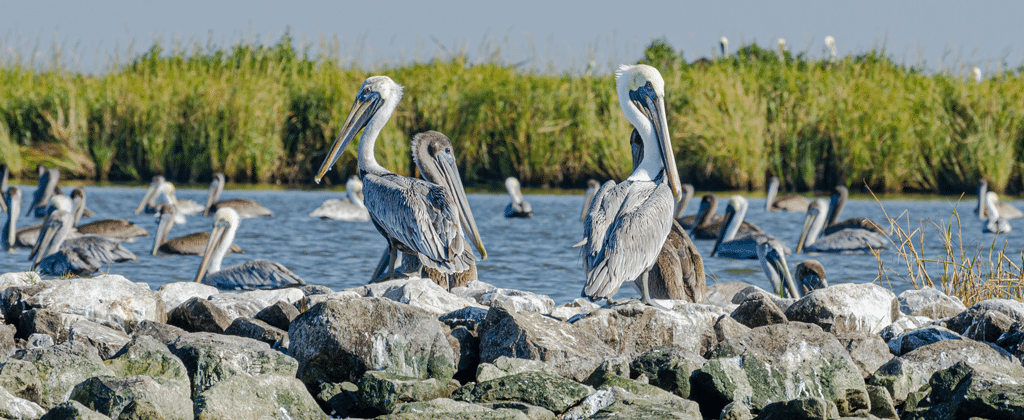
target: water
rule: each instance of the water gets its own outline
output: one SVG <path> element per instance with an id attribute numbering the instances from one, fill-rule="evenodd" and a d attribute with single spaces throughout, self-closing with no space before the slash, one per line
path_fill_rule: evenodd
<path id="1" fill-rule="evenodd" d="M 235 242 L 248 252 L 225 256 L 224 267 L 255 259 L 268 259 L 284 264 L 308 283 L 321 284 L 339 290 L 365 284 L 385 248 L 385 242 L 371 223 L 340 222 L 309 217 L 309 213 L 328 198 L 336 198 L 344 193 L 299 191 L 228 191 L 221 198 L 247 197 L 258 201 L 276 213 L 274 218 L 243 219 Z M 490 258 L 478 264 L 479 278 L 496 286 L 530 291 L 551 296 L 559 304 L 577 298 L 585 280 L 578 249 L 570 247 L 582 238 L 582 223 L 579 219 L 583 195 L 526 195 L 536 214 L 532 219 L 505 219 L 502 214 L 509 197 L 503 194 L 469 194 L 468 198 Z M 125 245 L 139 256 L 139 261 L 112 265 L 105 271 L 148 283 L 154 290 L 168 282 L 193 280 L 200 261 L 198 256 L 151 256 L 152 236 Z M 86 187 L 89 207 L 97 216 L 83 221 L 126 217 L 153 233 L 157 225 L 154 216 L 132 214 L 144 194 L 145 188 L 109 187 Z M 878 276 L 878 261 L 870 254 L 797 254 L 786 257 L 791 267 L 808 258 L 818 259 L 826 268 L 830 284 L 870 282 Z M 744 281 L 770 289 L 757 261 L 707 257 L 714 241 L 695 241 L 703 256 L 709 284 L 718 281 Z M 955 199 L 937 198 L 921 200 L 882 200 L 882 204 L 890 216 L 911 215 L 910 223 L 901 217 L 903 228 L 919 229 L 922 220 L 945 224 L 954 209 Z M 764 212 L 764 198 L 753 198 L 746 217 L 794 249 L 806 214 Z M 963 222 L 964 243 L 971 249 L 990 246 L 996 236 L 981 233 L 982 224 L 973 213 L 975 201 L 970 199 L 957 205 Z M 882 210 L 873 199 L 850 199 L 842 217 L 866 216 L 881 224 L 884 219 Z M 14 253 L 0 256 L 0 272 L 23 271 L 30 267 L 27 249 L 18 249 Z M 211 229 L 212 218 L 189 216 L 187 224 L 174 226 L 170 238 Z M 1015 232 L 998 236 L 997 249 L 1007 242 L 1007 254 L 1015 255 L 1024 247 L 1023 227 L 1018 221 Z M 938 257 L 944 255 L 937 230 L 929 224 L 924 257 Z M 178 198 L 205 202 L 206 190 L 179 190 Z M 881 255 L 886 266 L 899 272 L 903 266 L 893 258 L 893 250 L 884 250 Z M 624 286 L 616 297 L 637 297 L 632 287 Z M 897 293 L 911 287 L 899 280 L 890 285 Z M 19 228 L 40 222 L 21 216 Z M 700 201 L 695 198 L 685 213 L 694 214 Z M 35 187 L 23 186 L 23 197 L 31 197 Z"/>

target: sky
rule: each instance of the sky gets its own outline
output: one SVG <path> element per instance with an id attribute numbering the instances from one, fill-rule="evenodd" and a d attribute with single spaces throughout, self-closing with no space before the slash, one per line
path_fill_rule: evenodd
<path id="1" fill-rule="evenodd" d="M 589 67 L 603 73 L 621 62 L 636 62 L 652 39 L 664 38 L 689 61 L 717 54 L 719 37 L 728 37 L 731 50 L 750 42 L 771 46 L 782 36 L 792 52 L 824 56 L 824 36 L 833 35 L 841 57 L 882 48 L 896 61 L 932 70 L 965 73 L 974 65 L 989 73 L 1024 64 L 1024 2 L 1017 0 L 981 1 L 859 1 L 847 2 L 788 0 L 716 2 L 666 1 L 583 1 L 521 0 L 498 2 L 441 0 L 435 2 L 418 0 L 322 1 L 307 0 L 271 1 L 180 0 L 168 2 L 113 1 L 84 2 L 40 0 L 27 2 L 6 2 L 0 15 L 0 59 L 47 64 L 55 46 L 61 50 L 65 67 L 87 73 L 101 72 L 159 42 L 165 47 L 199 44 L 229 45 L 242 41 L 274 44 L 287 28 L 295 40 L 309 45 L 315 54 L 325 45 L 341 63 L 365 68 L 445 57 L 461 51 L 473 61 L 499 60 L 535 70 L 581 72 Z"/>

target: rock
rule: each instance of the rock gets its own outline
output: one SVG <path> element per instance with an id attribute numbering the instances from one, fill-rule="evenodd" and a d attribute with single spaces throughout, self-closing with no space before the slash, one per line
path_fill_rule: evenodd
<path id="1" fill-rule="evenodd" d="M 479 298 L 479 302 L 487 306 L 492 306 L 499 305 L 507 310 L 511 312 L 522 312 L 526 311 L 547 314 L 554 308 L 554 301 L 548 296 L 544 295 L 540 295 L 530 292 L 511 289 L 497 288 L 488 291 Z"/>
<path id="2" fill-rule="evenodd" d="M 989 299 L 976 304 L 966 310 L 951 318 L 946 323 L 946 327 L 959 334 L 964 334 L 971 325 L 980 321 L 986 312 L 991 311 L 999 312 L 1007 316 L 1015 322 L 1024 322 L 1024 303 L 1013 300 L 1003 299 Z"/>
<path id="3" fill-rule="evenodd" d="M 506 412 L 506 410 L 514 410 L 523 413 L 525 417 L 531 420 L 555 420 L 556 418 L 554 413 L 544 408 L 528 404 L 517 402 L 498 402 L 494 403 L 484 404 L 481 405 L 493 410 L 497 413 L 502 412 Z"/>
<path id="4" fill-rule="evenodd" d="M 360 299 L 364 297 L 362 294 L 358 293 L 354 290 L 362 290 L 360 289 L 346 290 L 327 294 L 309 295 L 295 304 L 296 307 L 300 313 L 302 313 L 316 305 L 328 301 L 335 301 L 342 302 L 354 299 Z"/>
<path id="5" fill-rule="evenodd" d="M 706 402 L 702 407 L 707 415 L 718 414 L 725 405 L 733 401 L 739 401 L 756 410 L 764 408 L 765 404 L 772 401 L 785 401 L 810 395 L 819 395 L 830 401 L 850 398 L 850 393 L 866 394 L 865 385 L 859 369 L 836 338 L 815 325 L 797 322 L 755 328 L 743 336 L 731 337 L 720 343 L 707 363 L 693 374 L 693 387 L 690 398 Z"/>
<path id="6" fill-rule="evenodd" d="M 39 281 L 44 288 L 25 300 L 27 307 L 42 308 L 56 312 L 80 315 L 100 324 L 109 325 L 118 324 L 126 331 L 132 331 L 135 325 L 144 320 L 166 322 L 166 311 L 164 303 L 156 293 L 152 291 L 146 283 L 134 283 L 119 275 L 102 275 L 89 278 L 77 278 L 73 280 L 53 280 Z"/>
<path id="7" fill-rule="evenodd" d="M 11 287 L 16 287 L 33 285 L 38 284 L 41 280 L 40 276 L 35 271 L 30 271 L 26 272 L 15 272 L 0 274 L 0 289 L 5 289 Z"/>
<path id="8" fill-rule="evenodd" d="M 592 393 L 586 397 L 577 405 L 564 412 L 559 418 L 561 420 L 580 420 L 589 419 L 599 411 L 615 402 L 615 393 L 610 389 L 601 389 Z"/>
<path id="9" fill-rule="evenodd" d="M 959 407 L 959 413 L 964 416 L 998 419 L 1020 418 L 1024 410 L 1024 391 L 1019 384 L 996 384 L 991 386 L 979 389 L 972 387 L 967 390 L 964 400 Z"/>
<path id="10" fill-rule="evenodd" d="M 19 419 L 32 420 L 37 419 L 44 415 L 46 411 L 36 403 L 13 395 L 6 389 L 0 387 L 0 418 L 9 419 Z"/>
<path id="11" fill-rule="evenodd" d="M 784 312 L 771 299 L 766 293 L 755 293 L 746 297 L 730 315 L 740 323 L 751 328 L 788 322 Z"/>
<path id="12" fill-rule="evenodd" d="M 552 368 L 543 362 L 534 360 L 513 358 L 502 356 L 489 363 L 481 363 L 478 368 L 475 377 L 476 382 L 484 382 L 500 378 L 506 376 L 527 372 L 542 372 L 553 375 L 559 374 Z"/>
<path id="13" fill-rule="evenodd" d="M 1024 357 L 1024 324 L 1020 323 L 1015 323 L 1010 329 L 1010 330 L 1003 334 L 996 340 L 995 344 L 1008 351 L 1016 357 L 1020 358 Z"/>
<path id="14" fill-rule="evenodd" d="M 133 332 L 133 336 L 137 337 L 145 335 L 150 336 L 163 343 L 168 344 L 174 341 L 180 336 L 189 333 L 183 329 L 172 325 L 151 321 L 143 321 L 138 324 Z"/>
<path id="15" fill-rule="evenodd" d="M 181 281 L 164 284 L 156 292 L 164 302 L 167 309 L 172 310 L 192 298 L 198 298 L 202 300 L 208 300 L 210 296 L 214 295 L 220 292 L 216 287 L 199 282 L 189 281 Z"/>
<path id="16" fill-rule="evenodd" d="M 883 340 L 887 342 L 892 340 L 908 331 L 926 327 L 934 324 L 934 322 L 931 318 L 914 316 L 901 316 L 892 323 L 881 330 L 878 334 Z"/>
<path id="17" fill-rule="evenodd" d="M 847 283 L 816 290 L 797 301 L 785 313 L 789 320 L 816 324 L 826 331 L 835 333 L 859 330 L 877 333 L 897 319 L 899 314 L 899 306 L 894 294 L 889 290 L 875 284 L 869 283 L 856 284 Z"/>
<path id="18" fill-rule="evenodd" d="M 140 375 L 123 378 L 108 376 L 98 376 L 90 378 L 76 385 L 71 392 L 70 399 L 80 402 L 87 407 L 112 418 L 180 419 L 193 419 L 192 404 L 189 388 L 186 383 L 160 382 L 148 376 Z"/>
<path id="19" fill-rule="evenodd" d="M 489 381 L 466 385 L 456 390 L 452 395 L 451 399 L 477 403 L 485 402 L 516 401 L 542 407 L 556 413 L 560 413 L 577 403 L 591 393 L 587 388 L 573 381 L 556 376 L 541 372 L 526 372 L 507 376 Z"/>
<path id="20" fill-rule="evenodd" d="M 720 420 L 752 420 L 753 416 L 747 406 L 740 402 L 734 401 L 725 406 L 718 418 Z"/>
<path id="21" fill-rule="evenodd" d="M 975 322 L 968 327 L 963 334 L 964 337 L 979 341 L 995 343 L 1004 333 L 1009 332 L 1014 324 L 1014 320 L 1000 311 L 987 311 Z"/>
<path id="22" fill-rule="evenodd" d="M 456 401 L 446 398 L 439 398 L 428 401 L 397 404 L 390 415 L 380 417 L 376 419 L 413 419 L 417 420 L 432 419 L 445 420 L 449 419 L 470 420 L 476 419 L 487 420 L 493 419 L 510 420 L 527 420 L 531 418 L 517 408 L 500 408 L 496 409 L 482 404 L 474 404 L 461 401 Z M 554 414 L 549 418 L 554 418 Z"/>
<path id="23" fill-rule="evenodd" d="M 227 314 L 231 320 L 241 317 L 253 318 L 260 311 L 278 302 L 284 302 L 290 304 L 294 304 L 307 297 L 299 288 L 282 288 L 269 290 L 255 290 L 240 292 L 223 292 L 210 296 L 209 301 Z"/>
<path id="24" fill-rule="evenodd" d="M 690 377 L 693 372 L 703 366 L 706 360 L 699 355 L 672 347 L 661 347 L 645 352 L 631 362 L 632 378 L 636 379 L 642 375 L 648 377 L 651 384 L 684 398 L 690 397 Z"/>
<path id="25" fill-rule="evenodd" d="M 182 336 L 168 346 L 171 352 L 181 360 L 186 368 L 191 382 L 193 398 L 219 382 L 235 376 L 253 376 L 267 374 L 287 376 L 295 376 L 298 365 L 296 360 L 271 348 L 265 343 L 247 338 L 206 333 L 190 333 Z"/>
<path id="26" fill-rule="evenodd" d="M 255 318 L 275 327 L 283 331 L 287 331 L 292 320 L 300 314 L 294 305 L 279 301 L 263 309 L 256 314 Z"/>
<path id="27" fill-rule="evenodd" d="M 312 284 L 308 284 L 297 288 L 307 296 L 318 295 L 324 295 L 329 294 L 335 292 L 329 287 L 324 285 Z"/>
<path id="28" fill-rule="evenodd" d="M 482 296 L 491 290 L 495 289 L 497 287 L 479 280 L 469 282 L 466 286 L 457 287 L 452 289 L 451 293 L 462 298 L 474 301 L 482 305 L 481 300 Z"/>
<path id="29" fill-rule="evenodd" d="M 193 297 L 171 310 L 168 316 L 168 324 L 181 328 L 189 332 L 207 332 L 221 334 L 231 325 L 232 319 L 225 311 L 218 307 L 208 300 L 197 297 Z"/>
<path id="30" fill-rule="evenodd" d="M 945 340 L 959 340 L 964 339 L 960 335 L 946 328 L 939 326 L 933 326 L 915 330 L 905 333 L 887 343 L 891 352 L 897 356 L 905 354 L 918 348 L 926 345 Z"/>
<path id="31" fill-rule="evenodd" d="M 412 278 L 391 280 L 378 283 L 372 283 L 353 290 L 367 297 L 382 297 L 416 307 L 438 316 L 469 306 L 480 307 L 475 301 L 460 297 L 449 292 L 429 279 L 413 277 Z"/>
<path id="32" fill-rule="evenodd" d="M 150 336 L 142 335 L 134 338 L 110 359 L 104 362 L 116 376 L 125 377 L 144 375 L 162 382 L 173 382 L 189 387 L 189 379 L 188 372 L 183 362 L 170 351 L 167 346 Z"/>
<path id="33" fill-rule="evenodd" d="M 299 361 L 298 377 L 311 386 L 320 382 L 356 382 L 367 370 L 377 370 L 420 379 L 435 378 L 444 383 L 454 376 L 455 354 L 443 331 L 443 326 L 434 315 L 422 309 L 395 302 L 385 298 L 361 298 L 344 300 L 329 300 L 315 305 L 294 320 L 289 329 L 290 344 L 289 353 Z"/>
<path id="34" fill-rule="evenodd" d="M 862 377 L 866 378 L 876 371 L 879 367 L 886 363 L 894 357 L 886 343 L 876 334 L 864 332 L 850 332 L 837 334 L 837 338 L 842 346 L 844 346 L 854 362 L 860 370 Z"/>
<path id="35" fill-rule="evenodd" d="M 701 420 L 702 416 L 697 403 L 692 401 L 676 397 L 670 400 L 651 400 L 631 393 L 619 387 L 611 387 L 614 400 L 611 404 L 601 409 L 590 418 L 595 419 L 618 419 L 627 418 L 632 419 L 641 418 L 664 419 L 678 419 Z"/>
<path id="36" fill-rule="evenodd" d="M 51 347 L 35 349 L 20 350 L 15 353 L 14 358 L 34 364 L 39 376 L 41 387 L 40 399 L 38 403 L 43 407 L 49 409 L 66 400 L 66 396 L 74 386 L 88 378 L 101 375 L 112 375 L 113 373 L 102 361 L 94 348 L 72 343 L 65 343 Z"/>
<path id="37" fill-rule="evenodd" d="M 480 329 L 480 362 L 489 364 L 502 356 L 542 361 L 550 366 L 561 375 L 581 381 L 587 377 L 602 360 L 615 355 L 615 351 L 607 345 L 589 329 L 555 320 L 533 312 L 511 313 L 500 307 L 491 307 Z"/>
<path id="38" fill-rule="evenodd" d="M 26 348 L 32 349 L 35 348 L 46 348 L 55 345 L 54 340 L 52 336 L 48 334 L 39 333 L 35 333 L 30 336 L 26 341 Z"/>
<path id="39" fill-rule="evenodd" d="M 732 297 L 730 303 L 738 305 L 751 296 L 758 295 L 768 298 L 770 300 L 784 312 L 794 303 L 795 303 L 797 299 L 780 297 L 778 294 L 767 291 L 757 286 L 750 285 L 736 292 Z"/>
<path id="40" fill-rule="evenodd" d="M 122 331 L 111 328 L 86 320 L 81 320 L 73 324 L 69 331 L 68 340 L 74 343 L 80 343 L 97 349 L 98 354 L 102 360 L 109 359 L 132 339 Z"/>
<path id="41" fill-rule="evenodd" d="M 256 319 L 241 317 L 234 320 L 229 327 L 225 330 L 224 334 L 250 338 L 266 343 L 274 348 L 282 347 L 286 349 L 289 343 L 287 332 L 279 329 L 264 322 Z"/>
<path id="42" fill-rule="evenodd" d="M 355 415 L 358 410 L 366 411 L 360 398 L 360 391 L 357 385 L 350 382 L 343 382 L 341 383 L 325 383 L 320 385 L 320 391 L 316 397 L 317 400 L 326 404 L 320 404 L 329 415 L 345 418 L 346 417 L 363 417 Z"/>
<path id="43" fill-rule="evenodd" d="M 41 402 L 42 388 L 41 376 L 34 363 L 15 359 L 3 359 L 0 365 L 0 387 L 7 390 L 15 396 L 30 401 L 37 403 Z"/>
<path id="44" fill-rule="evenodd" d="M 732 302 L 738 293 L 751 285 L 749 283 L 736 281 L 734 282 L 717 282 L 706 286 L 705 303 L 720 307 L 730 312 L 736 308 L 737 304 Z"/>
<path id="45" fill-rule="evenodd" d="M 11 353 L 14 349 L 16 344 L 15 341 L 15 337 L 17 330 L 15 326 L 6 324 L 0 323 L 0 356 L 5 356 Z"/>
<path id="46" fill-rule="evenodd" d="M 891 396 L 888 391 L 884 387 L 873 385 L 867 385 L 866 387 L 870 401 L 871 410 L 870 413 L 875 416 L 881 418 L 895 419 L 899 417 Z"/>
<path id="47" fill-rule="evenodd" d="M 450 392 L 447 382 L 443 383 L 434 378 L 426 379 L 419 379 L 400 376 L 383 372 L 371 371 L 363 375 L 358 385 L 361 399 L 366 405 L 382 413 L 388 413 L 396 404 L 419 401 L 426 401 L 438 398 L 447 397 Z"/>
<path id="48" fill-rule="evenodd" d="M 819 419 L 839 419 L 839 413 L 834 403 L 825 399 L 814 397 L 810 397 L 770 403 L 765 406 L 754 420 L 781 419 L 804 420 Z"/>
<path id="49" fill-rule="evenodd" d="M 614 387 L 618 387 L 636 396 L 650 401 L 654 401 L 659 403 L 676 402 L 682 398 L 656 386 L 642 383 L 628 379 L 628 371 L 625 372 L 626 376 L 618 375 L 610 371 L 600 372 L 597 371 L 584 383 L 598 389 L 610 389 Z"/>
<path id="50" fill-rule="evenodd" d="M 557 319 L 564 321 L 568 321 L 576 317 L 588 314 L 602 307 L 584 298 L 577 298 L 566 304 L 560 305 L 555 307 L 551 310 L 549 315 Z"/>
<path id="51" fill-rule="evenodd" d="M 33 308 L 21 312 L 19 318 L 16 320 L 18 325 L 16 337 L 26 339 L 30 336 L 36 334 L 44 334 L 49 336 L 59 342 L 67 341 L 68 333 L 66 324 L 71 322 L 72 316 L 59 313 L 41 308 Z"/>
<path id="52" fill-rule="evenodd" d="M 739 322 L 730 316 L 720 316 L 715 322 L 713 328 L 715 335 L 715 343 L 720 342 L 725 340 L 730 337 L 737 337 L 748 333 L 751 328 L 739 323 Z M 714 346 L 705 351 L 705 355 L 714 350 Z"/>
<path id="53" fill-rule="evenodd" d="M 111 420 L 109 417 L 98 413 L 86 407 L 77 401 L 72 400 L 60 404 L 54 407 L 39 420 Z"/>
<path id="54" fill-rule="evenodd" d="M 220 381 L 197 396 L 194 405 L 195 419 L 328 419 L 318 406 L 301 381 L 293 377 L 273 374 L 255 376 L 237 375 Z"/>
<path id="55" fill-rule="evenodd" d="M 923 316 L 935 319 L 948 318 L 956 315 L 967 309 L 958 297 L 950 297 L 933 287 L 923 287 L 922 289 L 916 290 L 908 290 L 903 292 L 897 297 L 900 311 L 904 314 L 914 316 Z"/>

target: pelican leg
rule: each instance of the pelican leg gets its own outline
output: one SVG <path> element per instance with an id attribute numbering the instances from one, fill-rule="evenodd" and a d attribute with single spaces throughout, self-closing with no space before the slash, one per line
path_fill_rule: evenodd
<path id="1" fill-rule="evenodd" d="M 649 305 L 662 310 L 670 311 L 671 309 L 665 307 L 652 300 L 649 295 L 648 281 L 649 279 L 650 271 L 646 271 L 642 276 L 641 284 L 642 296 L 642 302 Z"/>
<path id="2" fill-rule="evenodd" d="M 397 264 L 397 253 L 398 251 L 396 247 L 389 245 L 388 251 L 390 256 L 389 263 L 389 272 L 388 279 L 395 279 L 395 271 Z"/>

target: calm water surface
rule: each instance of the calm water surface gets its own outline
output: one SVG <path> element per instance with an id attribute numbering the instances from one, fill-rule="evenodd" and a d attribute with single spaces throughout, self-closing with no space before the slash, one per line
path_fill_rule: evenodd
<path id="1" fill-rule="evenodd" d="M 267 259 L 283 263 L 308 283 L 321 284 L 337 290 L 365 285 L 386 244 L 371 223 L 338 222 L 307 216 L 325 200 L 343 195 L 337 192 L 228 190 L 221 199 L 240 197 L 255 199 L 276 213 L 274 218 L 243 219 L 235 241 L 248 253 L 227 255 L 223 265 L 227 267 L 253 259 Z M 468 198 L 490 257 L 478 264 L 479 278 L 496 286 L 526 290 L 551 296 L 558 304 L 577 298 L 585 281 L 578 250 L 570 247 L 582 238 L 582 224 L 579 219 L 583 195 L 526 195 L 536 214 L 532 219 L 505 219 L 502 214 L 509 196 L 501 194 L 469 194 Z M 146 281 L 154 290 L 168 282 L 193 280 L 201 258 L 197 256 L 151 256 L 152 236 L 125 245 L 139 256 L 139 261 L 112 265 L 108 272 L 122 275 L 134 281 Z M 903 227 L 918 228 L 928 221 L 925 257 L 940 257 L 943 253 L 937 230 L 929 222 L 946 225 L 957 199 L 937 198 L 924 200 L 882 200 L 882 204 L 890 216 L 900 216 Z M 97 215 L 82 222 L 108 218 L 129 218 L 153 233 L 157 225 L 154 216 L 132 214 L 145 192 L 144 187 L 86 187 L 89 206 Z M 808 258 L 818 259 L 826 268 L 830 283 L 869 282 L 878 277 L 878 261 L 871 254 L 799 254 L 786 257 L 791 267 Z M 770 288 L 756 260 L 736 260 L 708 257 L 714 241 L 695 241 L 702 253 L 709 282 L 739 280 Z M 965 244 L 973 249 L 990 246 L 996 238 L 997 247 L 1007 244 L 1007 253 L 1016 254 L 1024 247 L 1024 225 L 1015 221 L 1013 233 L 998 236 L 981 233 L 982 224 L 973 213 L 975 200 L 959 202 Z M 751 198 L 747 218 L 795 249 L 805 214 L 764 212 L 764 198 Z M 855 199 L 848 202 L 842 218 L 864 216 L 881 223 L 884 219 L 882 208 L 873 199 Z M 26 248 L 0 256 L 0 272 L 23 271 L 30 267 Z M 212 218 L 191 215 L 186 224 L 173 227 L 171 238 L 211 228 Z M 206 190 L 178 189 L 178 198 L 205 202 Z M 901 266 L 890 249 L 882 252 L 883 263 L 899 272 Z M 623 286 L 617 298 L 638 296 L 631 286 Z M 35 219 L 20 217 L 19 228 L 40 222 Z M 898 292 L 911 287 L 900 280 L 890 286 Z M 696 212 L 700 197 L 690 202 L 686 215 Z M 35 187 L 23 186 L 23 197 L 31 197 Z M 724 210 L 724 198 L 720 196 L 720 212 Z"/>

